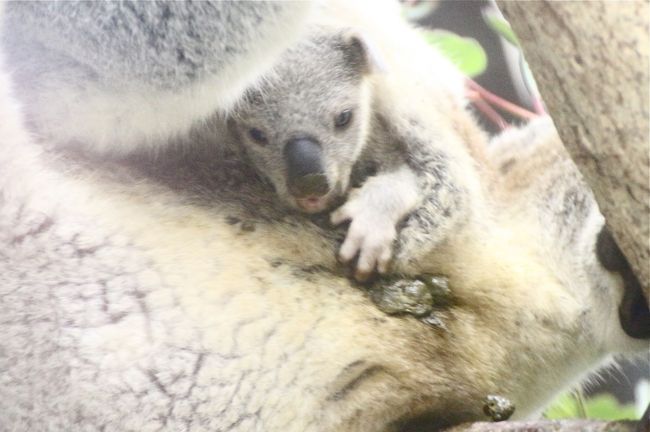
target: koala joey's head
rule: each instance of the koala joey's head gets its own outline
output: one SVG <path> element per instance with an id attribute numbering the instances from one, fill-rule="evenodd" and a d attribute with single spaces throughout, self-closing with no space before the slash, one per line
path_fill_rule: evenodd
<path id="1" fill-rule="evenodd" d="M 243 101 L 234 111 L 229 123 L 251 162 L 261 174 L 271 181 L 279 197 L 290 207 L 309 213 L 316 213 L 328 208 L 335 198 L 346 192 L 352 167 L 360 154 L 366 139 L 370 113 L 370 91 L 366 78 L 377 66 L 376 60 L 364 39 L 359 35 L 348 31 L 318 32 L 285 53 L 272 75 L 255 88 L 248 91 Z"/>

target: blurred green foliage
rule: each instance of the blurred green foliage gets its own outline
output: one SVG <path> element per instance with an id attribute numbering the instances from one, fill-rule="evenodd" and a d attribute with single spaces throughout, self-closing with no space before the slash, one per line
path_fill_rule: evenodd
<path id="1" fill-rule="evenodd" d="M 424 37 L 427 42 L 435 47 L 446 57 L 459 68 L 461 72 L 470 77 L 474 77 L 486 70 L 488 61 L 486 52 L 482 47 L 479 42 L 472 38 L 462 37 L 454 33 L 442 30 L 424 31 Z"/>
<path id="2" fill-rule="evenodd" d="M 512 43 L 514 46 L 519 47 L 519 42 L 516 36 L 509 23 L 503 18 L 499 16 L 492 14 L 484 14 L 484 19 L 488 26 L 494 31 L 498 34 L 505 38 L 508 42 Z"/>
<path id="3" fill-rule="evenodd" d="M 625 420 L 638 418 L 633 405 L 621 405 L 612 395 L 606 394 L 600 394 L 584 400 L 584 412 L 588 419 L 603 420 Z M 555 402 L 546 410 L 544 416 L 549 419 L 557 419 L 578 418 L 582 417 L 581 412 L 579 399 L 572 393 L 567 393 L 557 398 Z"/>

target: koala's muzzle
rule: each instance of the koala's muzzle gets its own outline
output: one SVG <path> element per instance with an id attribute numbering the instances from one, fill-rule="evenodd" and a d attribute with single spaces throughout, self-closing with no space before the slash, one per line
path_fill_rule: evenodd
<path id="1" fill-rule="evenodd" d="M 329 186 L 323 163 L 322 148 L 316 141 L 310 138 L 297 138 L 289 141 L 284 148 L 284 157 L 288 173 L 287 184 L 289 192 L 295 197 L 299 198 L 309 196 L 322 196 L 328 193 Z"/>

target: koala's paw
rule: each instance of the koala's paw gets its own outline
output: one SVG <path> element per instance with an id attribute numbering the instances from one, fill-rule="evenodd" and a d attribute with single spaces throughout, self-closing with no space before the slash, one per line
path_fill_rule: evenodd
<path id="1" fill-rule="evenodd" d="M 376 268 L 379 273 L 387 272 L 392 257 L 393 243 L 396 237 L 395 221 L 376 213 L 375 209 L 365 207 L 360 201 L 352 200 L 333 212 L 330 217 L 332 223 L 336 225 L 346 221 L 350 221 L 348 232 L 339 252 L 339 257 L 341 261 L 346 263 L 351 261 L 358 255 L 355 278 L 360 281 L 366 281 Z"/>

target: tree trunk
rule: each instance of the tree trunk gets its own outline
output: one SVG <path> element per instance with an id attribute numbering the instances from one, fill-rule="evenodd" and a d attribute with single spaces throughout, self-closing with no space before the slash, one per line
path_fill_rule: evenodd
<path id="1" fill-rule="evenodd" d="M 517 1 L 498 0 L 499 5 L 515 31 L 564 144 L 592 189 L 610 228 L 644 288 L 646 298 L 650 298 L 650 167 L 649 144 L 649 60 L 650 48 L 648 31 L 649 5 L 647 1 Z"/>

